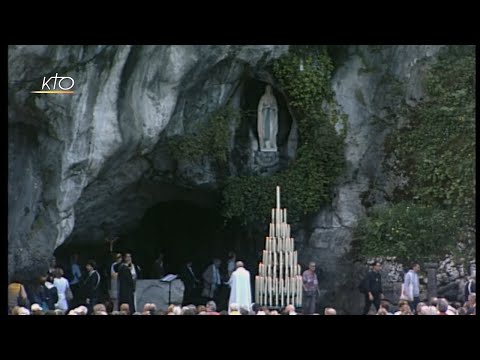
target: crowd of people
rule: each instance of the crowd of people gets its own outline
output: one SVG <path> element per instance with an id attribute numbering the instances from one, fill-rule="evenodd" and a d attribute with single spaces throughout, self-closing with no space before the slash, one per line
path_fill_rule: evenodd
<path id="1" fill-rule="evenodd" d="M 148 303 L 141 309 L 136 309 L 136 281 L 142 277 L 142 269 L 132 261 L 132 253 L 115 254 L 107 275 L 98 271 L 96 261 L 86 260 L 83 272 L 77 255 L 73 255 L 68 266 L 68 276 L 64 274 L 64 269 L 53 260 L 47 274 L 42 274 L 32 281 L 27 281 L 18 276 L 13 277 L 8 287 L 8 313 L 14 315 L 184 315 L 337 315 L 337 310 L 329 306 L 317 312 L 319 288 L 315 262 L 310 262 L 303 274 L 303 300 L 301 309 L 297 309 L 291 304 L 282 308 L 274 309 L 254 304 L 251 293 L 252 286 L 250 274 L 243 262 L 237 260 L 235 253 L 229 252 L 225 270 L 221 268 L 221 259 L 215 258 L 199 277 L 195 274 L 192 261 L 187 262 L 179 275 L 185 286 L 183 304 L 170 304 L 166 310 L 158 309 L 156 303 Z M 381 265 L 379 262 L 372 263 L 360 290 L 365 296 L 364 315 L 476 315 L 475 279 L 471 278 L 465 287 L 465 303 L 449 302 L 443 298 L 432 298 L 428 301 L 420 301 L 420 291 L 418 275 L 420 268 L 419 263 L 413 263 L 405 276 L 399 303 L 395 306 L 384 299 L 380 271 Z M 153 266 L 156 278 L 160 279 L 166 274 L 163 254 L 160 254 Z"/>

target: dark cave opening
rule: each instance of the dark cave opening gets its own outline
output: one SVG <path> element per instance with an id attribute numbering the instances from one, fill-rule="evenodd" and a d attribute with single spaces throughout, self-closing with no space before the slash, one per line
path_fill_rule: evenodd
<path id="1" fill-rule="evenodd" d="M 208 265 L 213 257 L 224 259 L 233 246 L 231 238 L 224 233 L 224 219 L 215 208 L 204 207 L 185 201 L 160 202 L 146 211 L 138 227 L 119 241 L 118 248 L 123 248 L 133 252 L 134 259 L 144 270 L 144 278 L 153 277 L 152 266 L 159 253 L 164 253 L 165 269 L 167 273 L 178 273 L 188 260 L 192 260 L 195 268 L 199 271 Z"/>
<path id="2" fill-rule="evenodd" d="M 153 265 L 159 254 L 164 253 L 164 265 L 166 273 L 178 274 L 189 259 L 193 262 L 193 268 L 199 278 L 215 256 L 222 261 L 221 271 L 226 273 L 226 265 L 229 251 L 234 251 L 237 255 L 237 259 L 242 259 L 252 274 L 256 273 L 257 264 L 263 244 L 261 236 L 256 232 L 233 221 L 227 222 L 221 214 L 220 205 L 216 206 L 202 204 L 183 199 L 160 202 L 146 210 L 138 226 L 131 231 L 119 234 L 118 240 L 113 247 L 113 253 L 120 252 L 131 252 L 133 256 L 133 262 L 142 268 L 142 278 L 146 279 L 153 278 Z M 58 264 L 65 268 L 69 262 L 70 254 L 78 253 L 81 266 L 89 259 L 95 259 L 102 273 L 107 276 L 113 257 L 109 250 L 109 246 L 106 242 L 89 243 L 73 241 L 66 241 L 63 245 L 56 249 L 55 254 Z"/>

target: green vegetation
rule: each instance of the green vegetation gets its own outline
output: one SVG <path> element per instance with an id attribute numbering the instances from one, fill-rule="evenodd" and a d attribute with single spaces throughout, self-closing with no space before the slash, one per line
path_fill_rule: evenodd
<path id="1" fill-rule="evenodd" d="M 298 221 L 302 215 L 310 214 L 318 210 L 322 203 L 329 203 L 331 199 L 331 187 L 344 168 L 343 141 L 346 129 L 346 119 L 337 113 L 331 90 L 330 81 L 333 68 L 332 61 L 325 51 L 317 47 L 298 47 L 274 63 L 273 72 L 280 86 L 286 94 L 290 106 L 298 122 L 299 142 L 296 157 L 286 170 L 270 177 L 252 176 L 233 177 L 228 179 L 224 191 L 224 215 L 228 218 L 235 218 L 244 224 L 264 222 L 268 217 L 274 204 L 275 185 L 282 187 L 282 205 L 289 208 L 290 222 Z M 335 130 L 335 124 L 340 121 L 344 126 L 342 134 L 338 135 Z M 302 62 L 304 71 L 299 70 Z M 324 103 L 330 106 L 321 107 Z"/>
<path id="2" fill-rule="evenodd" d="M 395 256 L 403 260 L 433 259 L 461 249 L 466 257 L 475 253 L 474 241 L 475 217 L 475 51 L 473 47 L 450 47 L 450 48 L 439 56 L 438 61 L 429 67 L 425 79 L 426 99 L 413 108 L 405 108 L 404 112 L 408 122 L 406 126 L 391 133 L 385 143 L 386 151 L 395 161 L 391 170 L 398 175 L 406 176 L 409 180 L 407 186 L 395 192 L 391 209 L 373 211 L 357 229 L 357 235 L 361 240 L 361 251 L 366 255 L 378 255 Z"/>
<path id="3" fill-rule="evenodd" d="M 207 156 L 216 160 L 219 164 L 223 164 L 227 163 L 228 157 L 228 146 L 232 127 L 239 122 L 241 115 L 239 111 L 231 107 L 224 107 L 213 113 L 211 115 L 205 123 L 201 124 L 195 133 L 181 136 L 175 136 L 169 139 L 168 144 L 168 148 L 173 158 L 177 160 L 188 159 L 193 161 L 197 161 Z"/>

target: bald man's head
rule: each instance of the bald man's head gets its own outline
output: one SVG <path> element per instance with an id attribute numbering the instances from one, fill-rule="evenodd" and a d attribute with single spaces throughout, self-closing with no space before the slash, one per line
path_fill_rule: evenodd
<path id="1" fill-rule="evenodd" d="M 336 315 L 336 310 L 333 308 L 329 308 L 327 307 L 324 312 L 325 315 Z"/>
<path id="2" fill-rule="evenodd" d="M 241 267 L 244 267 L 244 263 L 241 261 L 237 261 L 236 263 L 236 267 L 237 269 Z"/>

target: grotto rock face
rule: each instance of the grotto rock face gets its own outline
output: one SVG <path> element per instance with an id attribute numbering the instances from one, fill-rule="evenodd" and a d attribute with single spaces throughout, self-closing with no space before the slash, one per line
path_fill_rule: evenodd
<path id="1" fill-rule="evenodd" d="M 208 158 L 197 162 L 173 160 L 167 151 L 166 140 L 171 136 L 193 134 L 199 124 L 206 121 L 208 114 L 229 102 L 240 103 L 242 79 L 247 75 L 269 83 L 268 64 L 288 51 L 288 46 L 209 46 L 11 46 L 8 53 L 9 79 L 9 157 L 8 192 L 9 196 L 8 271 L 44 269 L 54 250 L 68 238 L 80 241 L 103 241 L 104 236 L 125 231 L 136 226 L 146 209 L 161 201 L 188 199 L 203 204 L 209 201 L 208 192 L 218 188 L 218 170 Z M 346 146 L 347 170 L 335 186 L 333 203 L 321 209 L 307 226 L 294 233 L 300 252 L 299 262 L 317 261 L 320 270 L 321 304 L 358 314 L 362 303 L 357 288 L 363 267 L 349 258 L 353 229 L 364 214 L 366 204 L 381 204 L 402 180 L 385 173 L 382 168 L 384 138 L 393 128 L 403 124 L 396 111 L 403 104 L 414 104 L 423 97 L 422 76 L 425 63 L 435 58 L 441 46 L 342 46 L 344 57 L 337 65 L 332 84 L 340 110 L 348 115 Z M 75 95 L 36 95 L 29 92 L 41 89 L 43 77 L 56 74 L 75 79 Z M 293 158 L 297 137 L 293 129 L 288 138 L 287 156 Z M 234 174 L 237 164 L 230 162 L 227 167 L 230 174 Z M 254 150 L 256 139 L 252 138 L 245 146 Z M 232 136 L 230 150 L 237 146 Z"/>
<path id="2" fill-rule="evenodd" d="M 174 196 L 180 200 L 185 193 L 167 183 L 173 174 L 192 187 L 199 186 L 215 188 L 216 173 L 206 164 L 174 164 L 165 152 L 159 137 L 190 133 L 194 127 L 205 120 L 210 112 L 226 104 L 235 92 L 246 69 L 251 73 L 259 72 L 267 64 L 287 51 L 289 46 L 208 46 L 11 46 L 8 52 L 9 94 L 9 202 L 8 265 L 9 273 L 23 269 L 43 271 L 54 250 L 69 236 L 86 241 L 98 241 L 105 236 L 136 225 L 146 209 L 156 203 Z M 49 77 L 55 75 L 73 77 L 75 95 L 37 95 L 29 92 L 41 89 L 44 76 Z"/>
<path id="3" fill-rule="evenodd" d="M 379 48 L 367 46 L 353 46 L 346 50 L 346 60 L 337 69 L 332 81 L 332 86 L 340 109 L 348 115 L 346 145 L 345 152 L 347 164 L 346 172 L 334 190 L 335 198 L 331 205 L 322 209 L 312 222 L 309 237 L 303 245 L 301 258 L 305 263 L 312 259 L 317 261 L 321 274 L 320 287 L 324 289 L 321 304 L 328 306 L 333 306 L 351 313 L 360 313 L 363 300 L 357 288 L 366 266 L 355 264 L 348 256 L 351 246 L 353 229 L 364 214 L 366 205 L 382 204 L 402 179 L 396 179 L 383 171 L 382 164 L 384 158 L 383 145 L 385 137 L 395 126 L 401 126 L 403 119 L 398 116 L 399 105 L 414 104 L 422 98 L 424 92 L 422 87 L 423 71 L 426 62 L 432 60 L 442 46 L 384 46 Z"/>

